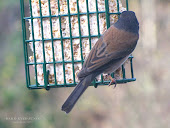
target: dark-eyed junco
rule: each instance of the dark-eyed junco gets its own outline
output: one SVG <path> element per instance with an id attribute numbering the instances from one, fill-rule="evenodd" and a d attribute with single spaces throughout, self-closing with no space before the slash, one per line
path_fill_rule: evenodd
<path id="1" fill-rule="evenodd" d="M 120 17 L 116 23 L 110 26 L 110 27 L 98 40 L 90 52 L 84 63 L 82 68 L 78 75 L 78 77 L 80 81 L 71 94 L 65 102 L 62 107 L 62 111 L 64 111 L 68 114 L 72 109 L 79 98 L 91 83 L 94 79 L 97 76 L 102 73 L 111 73 L 118 69 L 128 58 L 135 48 L 139 37 L 139 24 L 134 12 L 132 11 L 124 11 L 120 16 Z"/>

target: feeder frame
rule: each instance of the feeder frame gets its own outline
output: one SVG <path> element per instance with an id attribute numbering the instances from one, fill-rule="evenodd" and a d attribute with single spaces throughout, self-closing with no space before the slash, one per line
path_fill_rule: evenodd
<path id="1" fill-rule="evenodd" d="M 89 12 L 88 7 L 88 0 L 86 0 L 87 12 L 85 13 L 80 13 L 79 10 L 79 4 L 77 4 L 77 13 L 70 13 L 69 4 L 69 0 L 67 0 L 68 10 L 68 14 L 52 15 L 51 14 L 51 9 L 50 0 L 48 0 L 49 10 L 49 16 L 42 16 L 41 1 L 42 0 L 39 0 L 40 14 L 40 16 L 33 16 L 32 11 L 32 5 L 31 0 L 29 0 L 29 4 L 30 16 L 28 17 L 25 16 L 25 3 L 24 5 L 25 0 L 20 0 L 21 18 L 22 24 L 22 28 L 23 46 L 24 50 L 25 68 L 26 84 L 29 89 L 40 89 L 44 88 L 48 91 L 50 88 L 67 87 L 72 87 L 76 86 L 75 77 L 74 67 L 74 63 L 80 62 L 82 65 L 84 61 L 83 58 L 82 49 L 81 52 L 81 60 L 74 60 L 73 53 L 72 40 L 75 39 L 79 39 L 81 43 L 82 38 L 88 38 L 90 43 L 92 37 L 96 37 L 100 38 L 101 35 L 99 29 L 99 14 L 104 13 L 105 13 L 106 17 L 106 24 L 108 29 L 110 26 L 110 14 L 114 14 L 119 16 L 121 13 L 119 10 L 119 0 L 117 0 L 117 12 L 115 13 L 110 13 L 109 10 L 109 4 L 108 0 L 105 0 L 105 11 L 98 11 L 98 7 L 97 0 L 96 1 L 96 12 Z M 52 32 L 52 18 L 54 17 L 58 17 L 60 26 L 61 29 L 61 17 L 64 16 L 68 16 L 69 22 L 69 28 L 71 28 L 71 24 L 70 16 L 78 15 L 79 36 L 72 36 L 72 35 L 71 29 L 69 30 L 70 34 L 70 37 L 62 37 L 62 31 L 60 28 L 60 31 L 61 37 L 59 38 L 54 38 Z M 62 49 L 63 49 L 63 41 L 63 40 L 67 39 L 70 39 L 71 47 L 72 60 L 70 61 L 65 61 L 64 58 L 64 54 L 63 50 L 62 51 L 62 61 L 55 61 L 54 52 L 54 45 L 53 41 L 56 40 L 60 40 L 61 42 Z M 133 57 L 132 54 L 129 58 L 130 62 L 131 76 L 130 78 L 126 78 L 126 74 L 124 65 L 122 65 L 122 70 L 123 78 L 119 80 L 116 80 L 117 84 L 131 82 L 137 80 L 134 77 L 133 69 L 133 65 L 132 61 Z M 90 35 L 90 26 L 89 15 L 92 14 L 96 14 L 97 18 L 98 35 Z M 35 48 L 35 42 L 38 41 L 42 41 L 44 62 L 38 62 L 36 61 Z M 82 15 L 87 15 L 88 25 L 88 31 L 89 35 L 87 36 L 83 36 L 81 35 L 80 24 L 80 16 Z M 52 45 L 53 58 L 53 62 L 46 62 L 45 57 L 45 50 L 44 43 L 46 41 L 51 41 Z M 50 20 L 51 35 L 51 39 L 44 39 L 43 32 L 43 18 L 49 18 Z M 57 82 L 55 66 L 58 62 L 63 64 L 64 83 L 62 84 L 58 84 Z M 34 38 L 34 30 L 33 19 L 36 19 L 39 18 L 41 22 L 41 31 L 42 40 Z M 65 63 L 72 63 L 73 73 L 73 83 L 68 83 L 66 82 L 65 73 Z M 44 80 L 44 85 L 39 85 L 37 78 L 37 66 L 38 64 L 42 64 L 43 66 Z M 54 80 L 54 84 L 49 84 L 48 80 L 49 78 L 49 70 L 46 70 L 46 65 L 49 64 L 53 64 L 54 68 L 54 75 L 55 79 Z M 26 32 L 26 22 L 28 22 L 28 20 L 31 20 L 31 22 L 32 40 L 27 39 Z M 33 50 L 34 62 L 29 62 L 28 48 L 28 44 L 29 42 L 33 42 Z M 104 81 L 103 79 L 103 75 L 101 75 L 101 81 L 96 81 L 94 80 L 90 86 L 94 86 L 96 89 L 98 85 L 105 85 L 111 82 L 109 81 Z M 34 64 L 35 75 L 35 84 L 31 84 L 31 79 L 34 79 L 30 77 L 30 70 L 29 66 Z M 129 9 L 128 4 L 128 0 L 126 0 L 126 6 L 127 12 Z M 60 5 L 59 0 L 58 1 L 58 10 L 60 13 Z M 114 77 L 114 73 L 112 73 L 111 76 Z M 80 47 L 82 47 L 82 45 L 80 42 Z M 91 42 L 90 44 L 90 50 L 91 48 Z"/>

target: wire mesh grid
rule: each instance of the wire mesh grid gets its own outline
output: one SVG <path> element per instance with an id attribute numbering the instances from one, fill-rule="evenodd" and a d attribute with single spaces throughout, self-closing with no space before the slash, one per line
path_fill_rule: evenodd
<path id="1" fill-rule="evenodd" d="M 86 12 L 80 12 L 80 5 L 79 0 L 76 1 L 76 5 L 77 13 L 71 13 L 70 10 L 69 0 L 65 0 L 67 3 L 67 14 L 60 14 L 62 8 L 61 7 L 60 0 L 57 1 L 58 11 L 58 15 L 53 15 L 52 13 L 51 0 L 46 0 L 48 3 L 48 7 L 49 15 L 43 15 L 42 10 L 42 0 L 20 0 L 21 10 L 22 25 L 23 39 L 24 52 L 25 62 L 25 66 L 26 84 L 29 89 L 39 89 L 43 88 L 47 89 L 61 87 L 73 87 L 77 84 L 75 72 L 75 64 L 80 63 L 83 65 L 84 59 L 82 47 L 82 40 L 86 37 L 89 41 L 89 49 L 93 48 L 91 41 L 93 37 L 98 38 L 102 35 L 100 31 L 99 15 L 104 14 L 106 22 L 106 28 L 110 28 L 110 15 L 121 15 L 119 4 L 119 0 L 116 0 L 117 12 L 109 12 L 109 0 L 95 0 L 95 5 L 96 11 L 89 11 L 89 7 L 88 0 L 85 0 L 86 4 Z M 117 80 L 116 79 L 117 83 L 125 83 L 135 81 L 132 62 L 133 56 L 129 56 L 129 65 L 126 66 L 122 65 L 121 70 L 122 78 Z M 80 50 L 81 58 L 78 60 L 74 59 L 73 40 L 75 39 L 79 39 Z M 71 28 L 72 28 L 71 19 L 72 16 L 76 16 L 78 20 L 79 36 L 73 36 Z M 81 23 L 80 18 L 83 15 L 87 16 L 88 35 L 82 35 L 81 30 Z M 90 15 L 96 15 L 97 28 L 97 35 L 91 34 L 90 23 Z M 55 60 L 55 53 L 54 42 L 58 39 L 61 43 L 61 50 L 60 55 L 61 53 L 62 59 L 60 60 Z M 49 19 L 51 38 L 45 38 L 44 33 L 43 20 L 47 18 Z M 69 60 L 65 60 L 64 45 L 64 40 L 69 40 L 70 45 L 71 59 Z M 36 42 L 41 42 L 42 46 L 42 51 L 43 59 L 42 63 L 37 61 L 36 48 Z M 62 25 L 61 20 L 62 22 L 62 17 L 68 17 L 68 22 L 69 36 L 63 36 L 63 32 Z M 59 31 L 60 37 L 54 37 L 53 32 L 53 18 L 58 18 L 59 22 Z M 45 45 L 48 40 L 51 44 L 52 60 L 50 61 L 46 61 Z M 65 67 L 69 62 L 72 66 L 72 75 L 73 79 L 71 82 L 67 82 L 66 77 L 66 71 Z M 36 19 L 40 19 L 41 39 L 37 39 L 35 36 L 35 32 L 36 30 L 34 20 Z M 99 85 L 105 85 L 109 83 L 109 80 L 104 80 L 102 73 L 99 80 L 94 80 L 91 85 L 92 86 L 96 87 Z M 63 83 L 58 83 L 58 78 L 56 74 L 56 64 L 62 64 L 62 69 L 58 71 L 62 72 L 63 78 Z M 40 84 L 38 80 L 38 75 L 37 66 L 41 65 L 42 70 L 43 74 L 43 84 Z M 33 10 L 33 2 L 37 1 L 39 8 L 38 6 L 39 15 L 34 17 Z M 47 65 L 53 65 L 53 82 L 51 83 L 49 82 L 50 72 L 47 68 Z M 98 10 L 98 1 L 104 1 L 104 11 Z M 29 48 L 30 42 L 32 46 L 33 62 L 29 61 L 30 52 Z M 29 4 L 29 14 L 27 17 L 25 13 L 26 3 Z M 30 22 L 30 26 L 31 40 L 29 37 L 27 32 L 29 27 L 28 22 Z M 124 0 L 125 6 L 128 11 L 128 0 Z M 112 77 L 114 77 L 114 73 L 111 73 Z"/>

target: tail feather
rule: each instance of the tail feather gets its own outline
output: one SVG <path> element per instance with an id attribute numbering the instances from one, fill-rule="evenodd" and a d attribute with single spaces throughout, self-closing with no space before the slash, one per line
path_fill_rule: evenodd
<path id="1" fill-rule="evenodd" d="M 77 101 L 87 88 L 91 83 L 94 77 L 93 78 L 90 76 L 92 75 L 88 76 L 81 80 L 70 95 L 63 105 L 62 107 L 62 111 L 66 111 L 64 112 L 69 113 L 72 109 Z"/>

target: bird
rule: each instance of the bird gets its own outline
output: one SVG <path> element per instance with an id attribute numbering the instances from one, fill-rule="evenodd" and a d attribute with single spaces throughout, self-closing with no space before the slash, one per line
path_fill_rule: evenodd
<path id="1" fill-rule="evenodd" d="M 80 97 L 88 87 L 95 78 L 96 77 L 102 73 L 107 73 L 109 74 L 113 72 L 119 68 L 129 57 L 134 50 L 137 44 L 139 37 L 139 23 L 135 14 L 135 12 L 131 11 L 123 11 L 120 15 L 118 21 L 110 26 L 98 40 L 93 47 L 84 62 L 82 68 L 78 74 L 77 77 L 78 77 L 80 81 L 62 106 L 61 110 L 66 112 L 68 114 L 72 109 Z M 111 83 L 109 85 L 117 80 L 111 79 Z"/>

